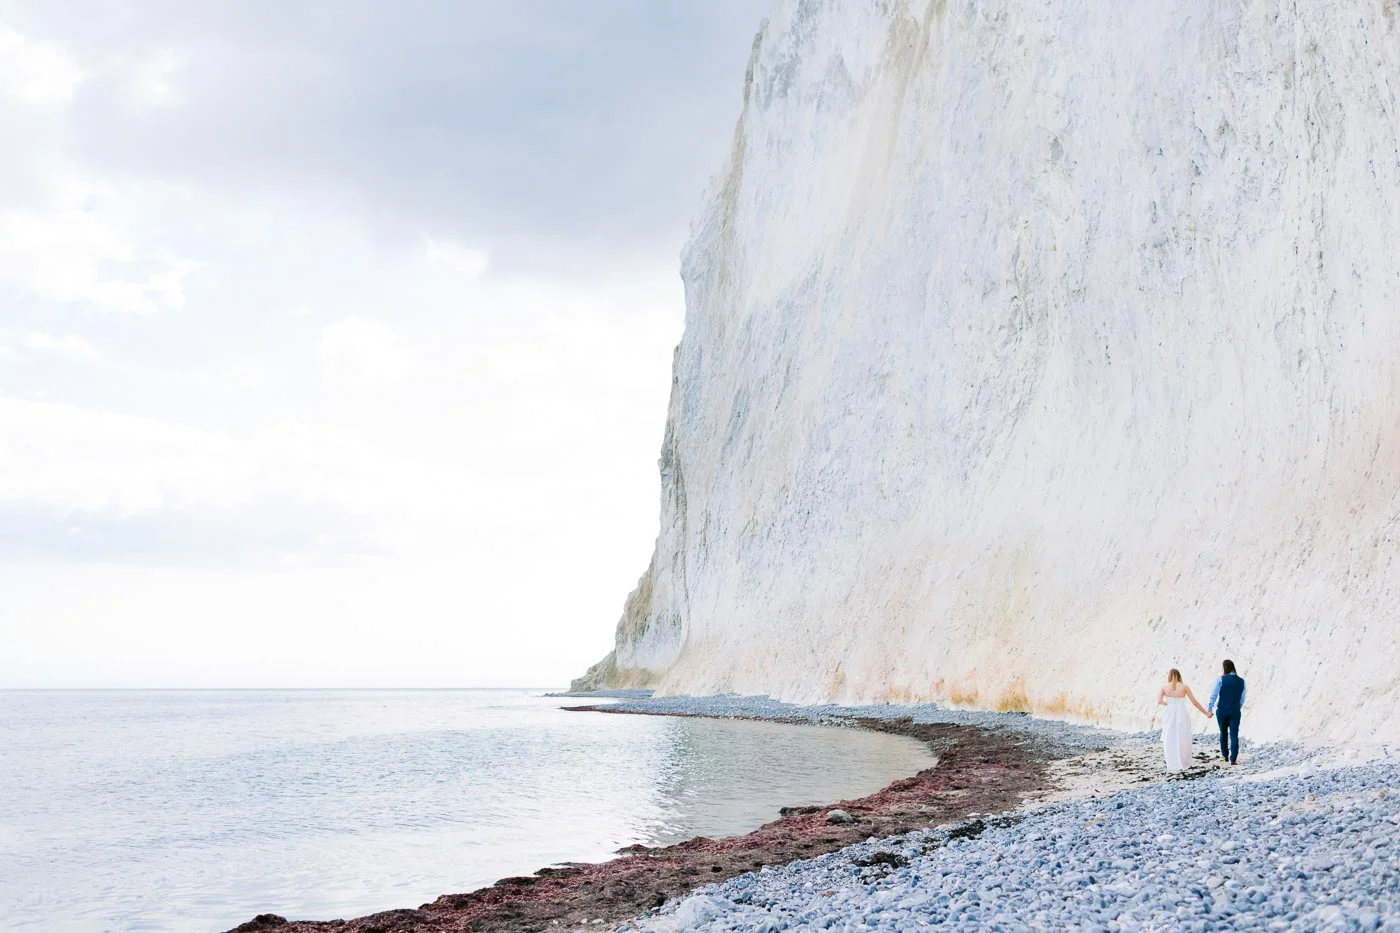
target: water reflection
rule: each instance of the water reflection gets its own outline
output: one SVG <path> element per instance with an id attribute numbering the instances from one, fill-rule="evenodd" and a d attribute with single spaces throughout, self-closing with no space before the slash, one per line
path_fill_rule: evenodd
<path id="1" fill-rule="evenodd" d="M 742 833 L 775 818 L 783 805 L 818 804 L 867 794 L 932 763 L 926 748 L 911 739 L 851 730 L 730 721 L 567 712 L 537 691 L 221 691 L 0 692 L 0 929 L 50 932 L 223 930 L 266 910 L 298 918 L 349 917 L 423 902 L 559 862 L 604 860 L 622 846 Z"/>
<path id="2" fill-rule="evenodd" d="M 664 845 L 696 836 L 720 837 L 744 833 L 778 817 L 783 806 L 819 805 L 868 795 L 896 779 L 931 766 L 935 759 L 922 744 L 903 737 L 856 730 L 747 721 L 667 718 L 661 736 L 663 750 L 656 780 L 657 808 L 661 814 L 654 824 L 640 828 L 646 845 Z"/>

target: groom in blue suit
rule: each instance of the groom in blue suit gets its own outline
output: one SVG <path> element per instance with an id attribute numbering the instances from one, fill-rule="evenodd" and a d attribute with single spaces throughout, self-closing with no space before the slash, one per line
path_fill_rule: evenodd
<path id="1" fill-rule="evenodd" d="M 1246 696 L 1245 680 L 1238 675 L 1233 660 L 1223 660 L 1223 674 L 1216 681 L 1207 706 L 1207 714 L 1214 712 L 1220 729 L 1220 744 L 1222 757 L 1228 760 L 1231 765 L 1236 764 L 1239 750 L 1239 729 L 1242 709 Z"/>

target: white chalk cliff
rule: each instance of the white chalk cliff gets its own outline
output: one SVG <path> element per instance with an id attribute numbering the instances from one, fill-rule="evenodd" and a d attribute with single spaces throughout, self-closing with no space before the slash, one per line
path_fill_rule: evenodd
<path id="1" fill-rule="evenodd" d="M 616 649 L 580 685 L 656 685 L 662 693 L 765 693 L 791 701 L 936 701 L 1147 727 L 1166 668 L 1178 665 L 1203 701 L 1223 657 L 1233 657 L 1250 685 L 1246 735 L 1400 740 L 1400 8 L 1382 0 L 1130 0 L 1042 3 L 984 0 L 779 0 L 756 40 L 732 152 L 695 224 L 682 264 L 688 302 L 661 462 L 663 498 L 655 557 L 619 624 Z"/>

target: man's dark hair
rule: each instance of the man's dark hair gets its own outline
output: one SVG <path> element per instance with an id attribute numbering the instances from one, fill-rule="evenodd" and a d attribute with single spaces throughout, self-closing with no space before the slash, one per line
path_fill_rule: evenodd
<path id="1" fill-rule="evenodd" d="M 1223 670 L 1224 674 L 1236 674 L 1236 666 L 1232 660 L 1227 659 L 1223 661 Z"/>

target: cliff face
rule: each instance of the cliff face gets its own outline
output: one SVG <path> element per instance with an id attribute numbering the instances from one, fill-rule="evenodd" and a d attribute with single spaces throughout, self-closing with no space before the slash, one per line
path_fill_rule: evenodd
<path id="1" fill-rule="evenodd" d="M 663 504 L 655 557 L 619 626 L 617 648 L 593 683 L 655 683 L 664 692 L 755 692 L 798 701 L 934 700 L 1147 727 L 1164 670 L 1178 665 L 1202 695 L 1228 655 L 1251 684 L 1247 731 L 1257 736 L 1400 737 L 1400 454 L 1400 9 L 1379 0 L 1178 0 L 1037 4 L 980 0 L 779 0 L 757 40 L 731 156 L 697 221 L 683 263 L 688 305 L 662 458 Z"/>

